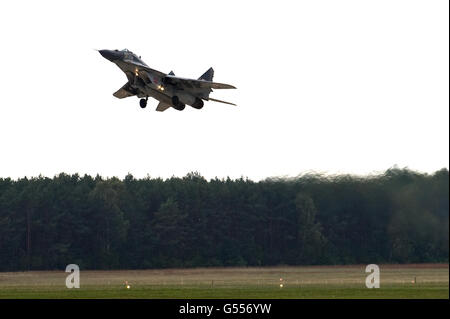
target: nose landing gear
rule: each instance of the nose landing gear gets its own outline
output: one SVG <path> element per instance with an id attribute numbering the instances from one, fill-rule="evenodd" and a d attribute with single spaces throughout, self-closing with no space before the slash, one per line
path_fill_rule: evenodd
<path id="1" fill-rule="evenodd" d="M 143 99 L 145 98 L 140 99 L 140 102 L 139 103 L 141 108 L 145 108 L 147 105 L 148 96 L 147 98 Z"/>

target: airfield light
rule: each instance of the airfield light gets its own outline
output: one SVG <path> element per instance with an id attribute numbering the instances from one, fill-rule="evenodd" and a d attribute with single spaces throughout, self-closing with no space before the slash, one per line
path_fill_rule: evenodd
<path id="1" fill-rule="evenodd" d="M 127 289 L 130 289 L 130 285 L 127 285 Z"/>

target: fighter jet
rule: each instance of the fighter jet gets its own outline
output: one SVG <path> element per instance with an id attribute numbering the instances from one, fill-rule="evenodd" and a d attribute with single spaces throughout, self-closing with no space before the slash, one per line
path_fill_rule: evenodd
<path id="1" fill-rule="evenodd" d="M 185 105 L 189 105 L 197 109 L 201 109 L 204 105 L 203 100 L 208 101 L 212 101 L 235 105 L 229 102 L 223 101 L 209 97 L 213 89 L 236 89 L 232 85 L 214 82 L 212 82 L 214 71 L 211 67 L 201 76 L 197 79 L 192 79 L 177 77 L 172 70 L 167 74 L 153 69 L 141 60 L 141 57 L 126 49 L 122 50 L 99 50 L 99 53 L 108 60 L 114 63 L 126 74 L 128 81 L 116 92 L 112 94 L 120 99 L 132 96 L 137 96 L 140 100 L 140 107 L 145 109 L 149 96 L 159 101 L 156 111 L 162 112 L 171 107 L 177 110 L 181 111 L 185 109 Z"/>

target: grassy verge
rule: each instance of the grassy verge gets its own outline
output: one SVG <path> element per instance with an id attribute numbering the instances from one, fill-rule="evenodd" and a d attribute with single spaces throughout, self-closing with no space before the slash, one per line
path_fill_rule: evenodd
<path id="1" fill-rule="evenodd" d="M 81 289 L 66 289 L 65 284 L 65 272 L 44 272 L 0 273 L 0 299 L 26 299 L 70 299 L 74 298 L 93 299 L 101 298 L 162 299 L 205 299 L 212 298 L 217 299 L 240 298 L 297 299 L 307 298 L 312 299 L 329 298 L 336 299 L 379 299 L 406 299 L 449 298 L 449 281 L 448 264 L 421 266 L 416 267 L 411 265 L 381 266 L 381 287 L 377 289 L 367 289 L 364 283 L 366 274 L 363 266 L 333 267 L 296 267 L 193 269 L 126 271 L 81 271 Z M 129 281 L 131 286 L 128 290 L 123 283 Z M 282 289 L 279 283 L 283 283 Z"/>

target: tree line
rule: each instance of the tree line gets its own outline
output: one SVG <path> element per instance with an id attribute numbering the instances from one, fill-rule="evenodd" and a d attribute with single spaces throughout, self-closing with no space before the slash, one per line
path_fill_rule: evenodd
<path id="1" fill-rule="evenodd" d="M 196 172 L 181 178 L 135 178 L 130 174 L 123 179 L 60 174 L 52 178 L 44 177 L 14 179 L 0 178 L 0 271 L 64 269 L 67 264 L 76 263 L 83 269 L 135 269 L 172 267 L 239 266 L 395 263 L 447 262 L 449 254 L 449 172 L 445 168 L 429 175 L 405 169 L 392 168 L 382 174 L 362 177 L 347 175 L 328 176 L 317 174 L 308 174 L 293 178 L 274 178 L 256 182 L 246 179 L 206 179 Z"/>

